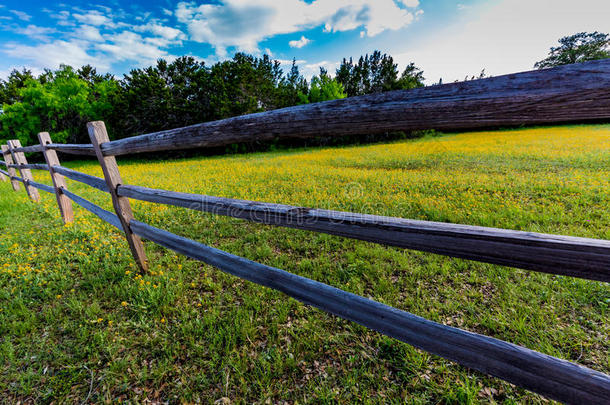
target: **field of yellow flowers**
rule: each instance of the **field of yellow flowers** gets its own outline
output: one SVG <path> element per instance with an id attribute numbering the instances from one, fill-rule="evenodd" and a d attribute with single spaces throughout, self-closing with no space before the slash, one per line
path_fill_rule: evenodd
<path id="1" fill-rule="evenodd" d="M 151 274 L 138 274 L 122 234 L 76 206 L 74 224 L 63 226 L 53 195 L 43 193 L 41 204 L 30 203 L 23 190 L 15 194 L 6 181 L 0 185 L 0 402 L 63 403 L 157 402 L 184 403 L 329 403 L 480 403 L 548 402 L 539 396 L 462 367 L 304 305 L 277 292 L 245 282 L 146 242 Z M 589 125 L 453 134 L 382 144 L 168 160 L 118 159 L 124 183 L 193 193 L 419 219 L 610 239 L 610 125 Z M 610 286 L 603 283 L 556 276 L 399 249 L 302 231 L 273 227 L 181 209 L 133 201 L 132 205 L 137 219 L 236 254 L 347 290 L 436 321 L 489 335 L 610 373 Z M 108 195 L 69 180 L 68 189 L 111 210 Z M 69 168 L 102 176 L 96 161 L 66 162 Z M 47 172 L 36 172 L 35 180 L 50 184 Z"/>

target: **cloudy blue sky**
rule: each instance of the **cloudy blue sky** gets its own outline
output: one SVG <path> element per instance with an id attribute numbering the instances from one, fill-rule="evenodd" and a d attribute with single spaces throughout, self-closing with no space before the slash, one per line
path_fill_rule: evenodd
<path id="1" fill-rule="evenodd" d="M 449 81 L 478 73 L 484 68 L 492 75 L 529 70 L 536 61 L 542 59 L 559 37 L 581 31 L 610 32 L 610 1 L 605 0 L 254 0 L 173 1 L 165 0 L 39 1 L 0 0 L 0 77 L 5 77 L 12 68 L 28 67 L 38 73 L 44 68 L 55 68 L 61 63 L 77 66 L 90 63 L 100 70 L 120 75 L 134 68 L 153 64 L 157 58 L 171 59 L 183 55 L 190 55 L 210 63 L 230 57 L 238 50 L 258 55 L 266 53 L 286 64 L 294 58 L 307 76 L 317 72 L 320 65 L 332 71 L 343 57 L 358 56 L 376 49 L 392 54 L 401 67 L 412 61 L 423 69 L 428 82 Z"/>

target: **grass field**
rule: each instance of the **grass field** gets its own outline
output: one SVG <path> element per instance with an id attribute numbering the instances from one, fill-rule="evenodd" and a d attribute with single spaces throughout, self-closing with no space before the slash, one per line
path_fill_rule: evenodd
<path id="1" fill-rule="evenodd" d="M 121 233 L 77 207 L 74 224 L 62 226 L 54 196 L 44 193 L 41 204 L 29 203 L 23 190 L 15 194 L 7 182 L 0 184 L 0 402 L 52 403 L 168 401 L 172 403 L 223 402 L 292 403 L 539 403 L 547 401 L 534 394 L 428 354 L 364 328 L 303 305 L 278 293 L 229 276 L 146 242 L 152 270 L 150 275 L 139 275 Z M 457 134 L 386 144 L 164 161 L 118 160 L 125 183 L 187 192 L 420 219 L 610 239 L 610 124 Z M 325 235 L 249 223 L 176 208 L 133 202 L 136 218 L 236 254 L 356 293 L 436 321 L 489 335 L 610 373 L 610 285 L 602 283 L 549 275 L 392 248 Z M 109 196 L 69 180 L 68 188 L 110 210 Z M 96 162 L 68 162 L 67 167 L 102 176 Z M 37 172 L 36 180 L 49 184 L 48 173 Z"/>

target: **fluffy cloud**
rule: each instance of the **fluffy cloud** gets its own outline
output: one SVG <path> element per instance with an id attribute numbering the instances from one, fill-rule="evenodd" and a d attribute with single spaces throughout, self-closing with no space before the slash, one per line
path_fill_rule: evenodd
<path id="1" fill-rule="evenodd" d="M 42 41 L 48 41 L 49 39 L 48 35 L 52 33 L 56 32 L 56 30 L 52 28 L 43 27 L 37 26 L 31 24 L 26 27 L 20 27 L 15 30 L 16 33 L 28 36 L 28 37 Z"/>
<path id="2" fill-rule="evenodd" d="M 130 60 L 135 61 L 141 66 L 155 63 L 156 60 L 163 57 L 168 58 L 169 54 L 155 43 L 154 38 L 144 38 L 140 35 L 129 31 L 124 31 L 120 33 L 110 36 L 108 43 L 97 44 L 95 48 L 109 54 L 113 61 L 121 61 Z"/>
<path id="3" fill-rule="evenodd" d="M 114 25 L 111 19 L 97 10 L 92 10 L 82 14 L 76 13 L 72 15 L 75 19 L 81 23 L 86 24 L 93 26 L 101 26 L 103 25 L 107 27 Z"/>
<path id="4" fill-rule="evenodd" d="M 96 42 L 100 42 L 104 41 L 104 39 L 100 32 L 98 28 L 93 26 L 87 25 L 83 25 L 78 28 L 75 32 L 75 37 L 83 39 L 90 41 Z"/>
<path id="5" fill-rule="evenodd" d="M 24 12 L 16 10 L 9 10 L 10 13 L 14 14 L 18 18 L 23 21 L 30 21 L 31 17 L 30 15 Z"/>
<path id="6" fill-rule="evenodd" d="M 212 44 L 220 56 L 226 54 L 226 48 L 233 47 L 248 52 L 257 52 L 259 42 L 274 35 L 293 33 L 322 25 L 327 32 L 347 31 L 362 27 L 365 36 L 374 36 L 386 30 L 395 30 L 409 25 L 415 18 L 413 12 L 400 6 L 393 0 L 315 0 L 310 3 L 299 0 L 222 0 L 216 4 L 179 3 L 174 13 L 178 21 L 186 25 L 192 40 Z M 415 0 L 404 0 L 404 4 L 415 5 Z"/>
<path id="7" fill-rule="evenodd" d="M 39 70 L 46 67 L 56 68 L 62 63 L 77 67 L 86 64 L 92 64 L 102 70 L 111 69 L 114 63 L 129 61 L 138 66 L 142 66 L 155 63 L 158 58 L 175 59 L 166 49 L 172 45 L 180 45 L 187 36 L 177 28 L 166 26 L 160 21 L 139 16 L 141 20 L 146 20 L 144 24 L 129 23 L 129 16 L 138 21 L 138 16 L 130 16 L 119 10 L 113 10 L 100 6 L 98 10 L 85 10 L 78 8 L 49 13 L 63 29 L 48 28 L 31 25 L 13 28 L 14 32 L 27 36 L 39 42 L 32 45 L 13 42 L 0 45 L 0 53 L 29 62 L 30 68 Z M 54 40 L 49 39 L 49 34 L 56 34 Z"/>
<path id="8" fill-rule="evenodd" d="M 414 8 L 419 6 L 419 0 L 399 0 L 400 3 L 407 7 Z"/>
<path id="9" fill-rule="evenodd" d="M 53 42 L 31 46 L 20 44 L 10 44 L 5 47 L 4 51 L 7 55 L 30 61 L 36 64 L 34 67 L 47 67 L 51 66 L 56 67 L 63 63 L 75 66 L 79 66 L 87 64 L 93 64 L 97 67 L 103 70 L 110 67 L 106 60 L 102 58 L 98 59 L 87 52 L 87 44 L 81 41 L 73 41 L 57 40 Z"/>
<path id="10" fill-rule="evenodd" d="M 134 26 L 134 30 L 141 32 L 148 32 L 165 39 L 169 41 L 178 41 L 186 39 L 186 37 L 184 33 L 178 29 L 171 27 L 163 25 L 157 22 L 151 22 L 147 24 L 135 27 Z"/>
<path id="11" fill-rule="evenodd" d="M 312 41 L 304 36 L 300 36 L 302 37 L 298 40 L 289 41 L 289 46 L 293 48 L 301 48 L 305 46 L 311 42 Z"/>
<path id="12" fill-rule="evenodd" d="M 312 76 L 320 74 L 320 68 L 324 69 L 332 76 L 334 76 L 336 69 L 340 66 L 340 62 L 332 62 L 324 60 L 319 62 L 303 64 L 302 69 L 302 73 L 305 78 L 310 79 Z"/>

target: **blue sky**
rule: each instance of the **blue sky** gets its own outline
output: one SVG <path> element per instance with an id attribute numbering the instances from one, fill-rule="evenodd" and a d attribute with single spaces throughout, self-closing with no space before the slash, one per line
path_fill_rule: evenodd
<path id="1" fill-rule="evenodd" d="M 92 2 L 60 1 L 0 1 L 0 77 L 5 77 L 12 68 L 28 67 L 36 72 L 64 63 L 76 66 L 92 64 L 100 71 L 121 75 L 133 68 L 151 65 L 159 58 L 171 59 L 183 55 L 190 55 L 210 63 L 229 58 L 238 50 L 258 55 L 266 53 L 286 64 L 295 58 L 306 77 L 317 72 L 320 65 L 332 72 L 343 57 L 358 56 L 376 49 L 392 54 L 401 67 L 412 61 L 423 69 L 428 82 L 451 81 L 486 70 L 488 74 L 496 75 L 531 69 L 535 62 L 543 58 L 559 37 L 581 31 L 610 32 L 610 0 L 600 0 L 381 0 L 217 0 L 213 1 L 115 0 Z"/>

